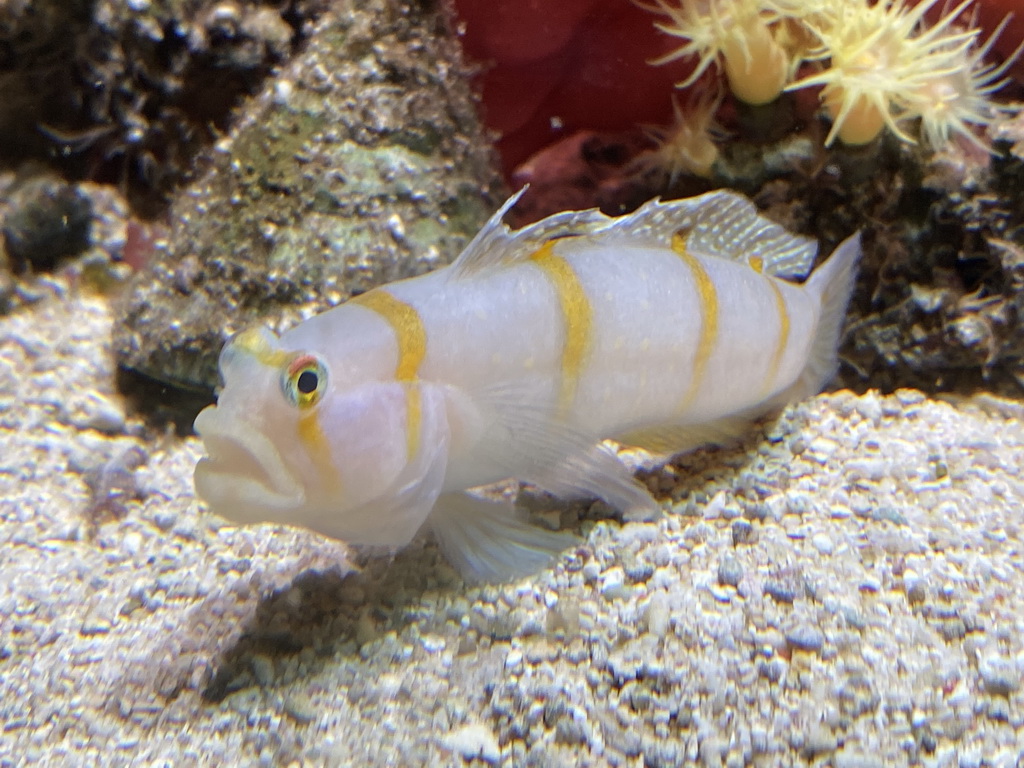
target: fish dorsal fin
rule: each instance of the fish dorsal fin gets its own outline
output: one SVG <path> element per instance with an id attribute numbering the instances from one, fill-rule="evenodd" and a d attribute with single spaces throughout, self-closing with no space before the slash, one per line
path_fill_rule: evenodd
<path id="1" fill-rule="evenodd" d="M 752 202 L 741 194 L 728 190 L 720 190 L 695 197 L 668 201 L 655 200 L 647 202 L 633 213 L 618 217 L 609 217 L 595 209 L 557 213 L 513 232 L 502 219 L 526 191 L 525 187 L 514 195 L 495 213 L 452 265 L 455 276 L 466 276 L 494 266 L 503 266 L 527 259 L 551 239 L 579 236 L 596 245 L 622 243 L 657 245 L 670 249 L 680 234 L 688 251 L 699 255 L 723 258 L 747 264 L 760 272 L 783 279 L 802 280 L 809 272 L 818 252 L 815 240 L 790 234 L 781 226 L 760 215 Z"/>
<path id="2" fill-rule="evenodd" d="M 518 201 L 528 188 L 528 184 L 511 196 L 489 220 L 471 241 L 452 265 L 451 269 L 456 276 L 467 276 L 492 267 L 504 266 L 526 259 L 551 239 L 576 236 L 593 232 L 612 220 L 596 209 L 560 212 L 512 232 L 503 221 L 503 217 Z"/>
<path id="3" fill-rule="evenodd" d="M 695 197 L 668 201 L 654 200 L 645 204 L 632 214 L 613 220 L 604 234 L 616 233 L 623 236 L 671 247 L 677 235 L 682 235 L 687 249 L 694 254 L 723 258 L 747 264 L 758 271 L 776 277 L 791 280 L 803 280 L 811 270 L 817 253 L 817 243 L 812 239 L 791 234 L 781 226 L 761 215 L 754 204 L 747 197 L 730 190 L 718 190 Z"/>

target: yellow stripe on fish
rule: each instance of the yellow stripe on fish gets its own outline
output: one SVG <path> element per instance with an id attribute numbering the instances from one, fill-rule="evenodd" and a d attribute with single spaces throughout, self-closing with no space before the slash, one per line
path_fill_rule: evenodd
<path id="1" fill-rule="evenodd" d="M 774 391 L 776 381 L 784 354 L 788 346 L 790 333 L 790 323 L 789 312 L 782 291 L 773 278 L 765 277 L 766 281 L 774 296 L 779 326 L 779 330 L 774 349 L 764 381 L 762 392 L 767 395 Z"/>
<path id="2" fill-rule="evenodd" d="M 421 409 L 420 393 L 415 384 L 419 374 L 419 369 L 426 354 L 427 336 L 421 316 L 415 308 L 382 289 L 375 289 L 356 297 L 350 301 L 375 312 L 389 324 L 394 332 L 398 348 L 398 360 L 394 377 L 399 381 L 408 383 L 406 390 L 407 427 L 407 453 L 410 460 L 415 456 L 420 441 Z"/>
<path id="3" fill-rule="evenodd" d="M 332 471 L 333 459 L 329 443 L 323 431 L 315 409 L 303 413 L 298 422 L 298 433 L 310 456 L 320 472 L 321 476 L 326 478 L 326 484 L 329 491 L 337 493 L 341 491 L 340 478 L 336 472 Z"/>
<path id="4" fill-rule="evenodd" d="M 672 237 L 671 248 L 688 267 L 692 274 L 697 291 L 700 307 L 701 326 L 699 339 L 692 366 L 690 383 L 682 398 L 679 408 L 680 413 L 685 412 L 695 401 L 718 336 L 719 313 L 717 291 L 711 278 L 704 266 L 689 251 L 687 245 L 687 234 L 677 233 Z"/>
<path id="5" fill-rule="evenodd" d="M 578 277 L 568 262 L 563 258 L 554 254 L 554 241 L 549 241 L 528 257 L 529 261 L 540 267 L 548 277 L 558 297 L 565 335 L 561 361 L 561 379 L 558 404 L 559 411 L 564 414 L 570 407 L 575 396 L 592 337 L 593 315 L 592 306 Z"/>
<path id="6" fill-rule="evenodd" d="M 261 328 L 250 328 L 235 335 L 231 343 L 231 348 L 248 354 L 261 364 L 273 368 L 282 368 L 291 362 L 294 354 L 272 347 L 267 339 L 265 331 Z"/>

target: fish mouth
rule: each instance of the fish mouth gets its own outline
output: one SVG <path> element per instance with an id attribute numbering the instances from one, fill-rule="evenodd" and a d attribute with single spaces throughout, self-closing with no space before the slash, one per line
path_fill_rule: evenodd
<path id="1" fill-rule="evenodd" d="M 224 413 L 214 405 L 205 409 L 196 417 L 194 428 L 202 439 L 208 455 L 197 464 L 194 476 L 196 492 L 216 514 L 242 522 L 279 521 L 281 513 L 289 512 L 304 504 L 305 494 L 302 486 L 286 465 L 273 442 L 238 415 Z"/>

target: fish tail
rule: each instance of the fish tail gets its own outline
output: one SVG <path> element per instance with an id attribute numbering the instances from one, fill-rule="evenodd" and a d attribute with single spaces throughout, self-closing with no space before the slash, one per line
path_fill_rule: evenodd
<path id="1" fill-rule="evenodd" d="M 818 393 L 833 377 L 838 367 L 838 348 L 848 305 L 853 288 L 857 265 L 862 254 L 861 233 L 857 232 L 842 242 L 825 262 L 812 273 L 805 283 L 805 289 L 818 298 L 820 307 L 817 327 L 807 364 L 796 384 L 792 399 L 800 399 Z"/>

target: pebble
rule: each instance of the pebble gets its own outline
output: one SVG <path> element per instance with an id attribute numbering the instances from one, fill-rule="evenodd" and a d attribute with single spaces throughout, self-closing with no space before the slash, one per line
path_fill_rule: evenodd
<path id="1" fill-rule="evenodd" d="M 668 597 L 666 593 L 660 591 L 654 593 L 649 600 L 644 610 L 644 618 L 648 632 L 652 635 L 659 638 L 665 637 L 670 627 L 671 613 Z"/>
<path id="2" fill-rule="evenodd" d="M 703 518 L 706 520 L 714 520 L 721 516 L 726 505 L 726 501 L 728 497 L 725 490 L 718 492 L 705 506 L 703 510 Z"/>
<path id="3" fill-rule="evenodd" d="M 926 581 L 921 576 L 911 569 L 908 568 L 904 573 L 903 578 L 903 584 L 908 603 L 914 605 L 923 603 L 927 597 Z"/>
<path id="4" fill-rule="evenodd" d="M 283 701 L 283 708 L 286 714 L 290 716 L 296 723 L 303 725 L 313 722 L 316 718 L 318 713 L 318 709 L 309 695 L 302 691 L 295 691 L 284 696 Z"/>
<path id="5" fill-rule="evenodd" d="M 807 652 L 820 652 L 825 642 L 825 637 L 822 631 L 816 626 L 809 624 L 800 624 L 795 627 L 785 634 L 786 642 L 792 649 Z"/>
<path id="6" fill-rule="evenodd" d="M 731 526 L 732 543 L 734 547 L 743 544 L 753 544 L 756 540 L 756 536 L 753 525 L 748 520 L 735 520 Z"/>
<path id="7" fill-rule="evenodd" d="M 600 563 L 595 560 L 590 560 L 582 566 L 581 572 L 585 580 L 589 583 L 597 581 L 601 574 L 601 568 Z"/>
<path id="8" fill-rule="evenodd" d="M 600 591 L 602 595 L 609 599 L 623 598 L 627 591 L 625 587 L 625 582 L 626 578 L 624 569 L 618 566 L 613 566 L 601 575 Z"/>
<path id="9" fill-rule="evenodd" d="M 808 446 L 806 452 L 809 458 L 824 466 L 840 447 L 838 442 L 830 438 L 820 436 L 813 439 Z"/>
<path id="10" fill-rule="evenodd" d="M 444 738 L 444 742 L 447 747 L 465 760 L 470 761 L 478 758 L 489 764 L 496 764 L 500 761 L 501 755 L 499 744 L 492 731 L 482 724 L 467 724 L 451 732 Z"/>
<path id="11" fill-rule="evenodd" d="M 111 621 L 102 617 L 91 617 L 82 623 L 79 633 L 84 636 L 88 636 L 104 634 L 108 633 L 111 629 L 113 625 Z"/>
<path id="12" fill-rule="evenodd" d="M 269 657 L 263 654 L 255 654 L 250 659 L 250 668 L 258 684 L 262 687 L 268 687 L 273 683 L 275 675 L 275 668 L 273 660 Z"/>
<path id="13" fill-rule="evenodd" d="M 829 729 L 819 724 L 815 724 L 803 735 L 801 751 L 804 757 L 810 760 L 815 759 L 835 751 L 838 745 L 838 741 L 834 733 Z"/>
<path id="14" fill-rule="evenodd" d="M 506 656 L 504 663 L 505 668 L 510 670 L 518 668 L 523 663 L 523 653 L 521 649 L 517 647 L 511 648 Z"/>
<path id="15" fill-rule="evenodd" d="M 777 602 L 788 604 L 793 603 L 797 595 L 797 586 L 787 581 L 781 581 L 774 579 L 765 580 L 764 587 L 764 592 L 774 599 Z"/>
<path id="16" fill-rule="evenodd" d="M 811 539 L 812 546 L 820 553 L 826 555 L 832 554 L 834 550 L 834 545 L 830 537 L 826 534 L 822 532 L 814 534 Z"/>
<path id="17" fill-rule="evenodd" d="M 720 585 L 736 587 L 743 578 L 743 568 L 737 558 L 727 551 L 722 557 L 719 563 L 718 572 L 718 581 Z"/>
<path id="18" fill-rule="evenodd" d="M 164 532 L 168 532 L 174 527 L 177 522 L 178 518 L 177 512 L 169 508 L 162 508 L 155 513 L 153 517 L 153 524 L 159 529 Z"/>
<path id="19" fill-rule="evenodd" d="M 653 563 L 634 557 L 624 558 L 624 571 L 630 583 L 637 584 L 647 582 L 654 573 L 655 568 Z"/>
<path id="20" fill-rule="evenodd" d="M 1022 670 L 1011 660 L 1001 656 L 985 654 L 979 660 L 978 668 L 982 679 L 985 691 L 993 695 L 1002 696 L 1009 696 L 1020 690 Z"/>
<path id="21" fill-rule="evenodd" d="M 853 514 L 853 510 L 849 506 L 841 504 L 838 504 L 831 506 L 830 511 L 831 517 L 834 519 L 841 520 L 850 518 Z"/>
<path id="22" fill-rule="evenodd" d="M 884 768 L 884 762 L 877 757 L 869 754 L 866 754 L 855 747 L 844 747 L 833 755 L 832 760 L 834 768 Z"/>
<path id="23" fill-rule="evenodd" d="M 90 393 L 85 417 L 80 423 L 81 427 L 95 430 L 111 435 L 124 434 L 126 426 L 126 416 L 122 404 L 98 393 Z"/>

